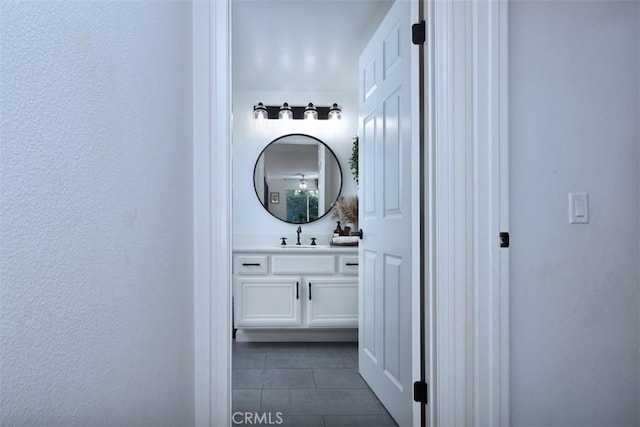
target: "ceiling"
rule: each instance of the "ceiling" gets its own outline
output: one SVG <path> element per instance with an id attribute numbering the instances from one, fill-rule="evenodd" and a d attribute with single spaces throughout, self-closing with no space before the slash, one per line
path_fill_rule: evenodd
<path id="1" fill-rule="evenodd" d="M 234 0 L 232 4 L 232 77 L 234 90 L 270 91 L 331 91 L 354 90 L 357 85 L 357 70 L 358 56 L 390 7 L 394 0 Z"/>

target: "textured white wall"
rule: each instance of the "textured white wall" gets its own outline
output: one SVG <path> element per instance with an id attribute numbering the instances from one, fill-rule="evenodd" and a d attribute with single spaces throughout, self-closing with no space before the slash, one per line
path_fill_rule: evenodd
<path id="1" fill-rule="evenodd" d="M 518 1 L 510 3 L 510 104 L 512 260 L 511 338 L 512 348 L 511 416 L 513 425 L 560 426 L 639 425 L 639 333 L 639 153 L 640 140 L 639 127 L 639 16 L 639 2 L 556 1 L 552 2 Z M 582 190 L 590 193 L 591 216 L 589 225 L 569 225 L 567 193 Z"/>
<path id="2" fill-rule="evenodd" d="M 1 59 L 0 66 L 1 120 L 0 329 L 1 425 L 187 425 L 193 422 L 193 279 L 192 222 L 191 5 L 187 2 L 96 1 L 92 2 L 2 2 L 0 15 Z"/>
<path id="3" fill-rule="evenodd" d="M 343 178 L 342 195 L 352 196 L 357 194 L 357 188 L 348 162 L 350 157 L 353 140 L 357 133 L 357 96 L 355 92 L 276 92 L 234 91 L 233 100 L 233 246 L 241 246 L 267 244 L 278 245 L 282 236 L 289 237 L 288 243 L 295 242 L 297 225 L 289 224 L 275 218 L 261 206 L 255 192 L 253 181 L 255 163 L 264 147 L 274 139 L 289 133 L 302 133 L 311 135 L 325 142 L 335 153 L 342 169 Z M 330 105 L 336 102 L 343 108 L 343 118 L 338 127 L 325 120 L 310 122 L 299 120 L 285 122 L 276 120 L 265 121 L 260 124 L 253 119 L 253 108 L 259 101 L 267 105 L 278 105 L 286 101 L 291 105 L 304 105 L 311 101 L 316 105 Z M 319 244 L 328 244 L 335 228 L 335 220 L 330 212 L 321 219 L 302 226 L 304 243 L 309 243 L 309 237 L 318 237 Z M 354 90 L 358 88 L 355 81 Z"/>

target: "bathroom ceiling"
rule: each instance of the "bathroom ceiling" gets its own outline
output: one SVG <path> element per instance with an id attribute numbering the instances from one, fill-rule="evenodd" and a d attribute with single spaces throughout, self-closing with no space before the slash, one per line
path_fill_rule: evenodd
<path id="1" fill-rule="evenodd" d="M 329 91 L 356 90 L 358 56 L 390 7 L 394 0 L 234 0 L 232 4 L 232 74 L 234 90 L 272 91 Z"/>

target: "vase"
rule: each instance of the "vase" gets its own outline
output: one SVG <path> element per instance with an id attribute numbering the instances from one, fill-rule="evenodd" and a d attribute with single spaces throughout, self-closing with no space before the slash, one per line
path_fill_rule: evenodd
<path id="1" fill-rule="evenodd" d="M 356 224 L 352 222 L 346 222 L 344 227 L 345 233 L 347 236 L 353 235 L 353 233 L 357 233 L 358 229 Z"/>

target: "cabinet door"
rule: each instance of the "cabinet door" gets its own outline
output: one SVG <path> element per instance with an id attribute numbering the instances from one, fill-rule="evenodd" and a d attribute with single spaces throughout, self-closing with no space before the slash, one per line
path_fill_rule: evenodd
<path id="1" fill-rule="evenodd" d="M 358 278 L 308 278 L 305 284 L 306 298 L 306 311 L 307 323 L 309 327 L 358 327 Z"/>
<path id="2" fill-rule="evenodd" d="M 235 280 L 234 313 L 236 327 L 256 328 L 267 327 L 292 327 L 301 325 L 301 288 L 300 278 L 248 278 L 239 275 Z"/>

